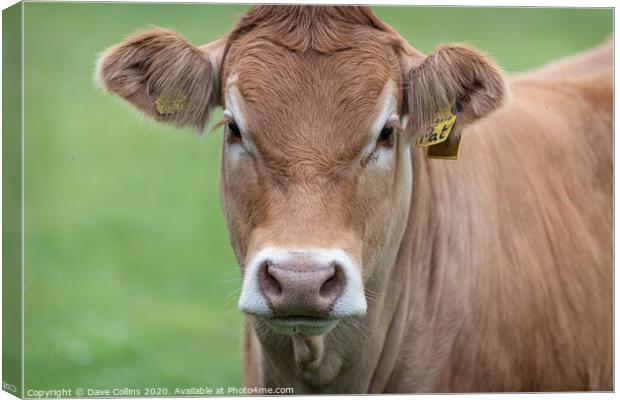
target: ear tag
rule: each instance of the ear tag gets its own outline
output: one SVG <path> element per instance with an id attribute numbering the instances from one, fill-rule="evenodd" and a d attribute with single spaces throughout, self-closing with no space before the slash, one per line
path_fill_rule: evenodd
<path id="1" fill-rule="evenodd" d="M 157 111 L 160 115 L 172 115 L 182 111 L 185 105 L 185 97 L 172 97 L 162 94 L 157 98 L 155 102 L 155 106 Z"/>
<path id="2" fill-rule="evenodd" d="M 423 133 L 418 136 L 415 145 L 417 147 L 426 147 L 436 145 L 447 140 L 457 118 L 450 108 L 446 108 L 446 109 L 439 111 L 433 118 L 431 126 L 426 129 Z"/>

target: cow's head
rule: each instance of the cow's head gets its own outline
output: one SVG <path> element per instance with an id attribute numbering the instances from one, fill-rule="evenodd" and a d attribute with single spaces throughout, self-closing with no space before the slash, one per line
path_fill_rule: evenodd
<path id="1" fill-rule="evenodd" d="M 375 17 L 369 9 L 361 7 L 264 6 L 251 8 L 229 35 L 206 46 L 195 47 L 174 32 L 157 29 L 131 37 L 106 52 L 99 61 L 98 78 L 104 88 L 118 95 L 157 120 L 204 129 L 211 108 L 220 104 L 224 110 L 220 193 L 232 244 L 245 278 L 238 307 L 282 333 L 325 334 L 342 319 L 367 313 L 366 290 L 386 276 L 396 257 L 407 223 L 412 191 L 425 191 L 429 188 L 412 187 L 412 157 L 423 157 L 422 153 L 411 151 L 412 140 L 437 111 L 450 107 L 459 111 L 459 123 L 465 125 L 495 110 L 503 99 L 504 85 L 501 72 L 488 58 L 467 46 L 442 46 L 426 57 L 411 47 L 394 31 Z"/>

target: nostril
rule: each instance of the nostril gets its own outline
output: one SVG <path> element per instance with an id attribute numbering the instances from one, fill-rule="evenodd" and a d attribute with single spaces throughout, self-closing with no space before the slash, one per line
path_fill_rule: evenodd
<path id="1" fill-rule="evenodd" d="M 282 288 L 280 284 L 276 278 L 270 273 L 270 269 L 272 266 L 270 262 L 265 262 L 259 270 L 259 279 L 261 288 L 264 294 L 269 297 L 274 297 L 282 295 Z"/>
<path id="2" fill-rule="evenodd" d="M 328 298 L 331 300 L 335 300 L 341 293 L 344 287 L 345 280 L 343 271 L 341 266 L 337 264 L 334 264 L 333 272 L 328 278 L 322 285 L 319 290 L 319 295 L 322 297 Z"/>

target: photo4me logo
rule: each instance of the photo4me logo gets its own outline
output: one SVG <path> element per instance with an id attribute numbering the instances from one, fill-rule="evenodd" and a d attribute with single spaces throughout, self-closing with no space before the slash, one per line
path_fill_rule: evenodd
<path id="1" fill-rule="evenodd" d="M 2 384 L 2 389 L 11 393 L 17 393 L 17 388 L 16 386 L 9 383 L 3 381 Z"/>

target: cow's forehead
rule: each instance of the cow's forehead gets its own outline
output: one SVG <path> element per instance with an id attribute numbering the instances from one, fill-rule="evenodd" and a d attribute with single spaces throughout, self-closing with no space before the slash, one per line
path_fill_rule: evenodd
<path id="1" fill-rule="evenodd" d="M 312 51 L 296 52 L 267 40 L 247 41 L 236 48 L 234 60 L 226 66 L 229 77 L 234 76 L 234 84 L 244 104 L 243 111 L 249 132 L 260 147 L 270 150 L 275 146 L 306 145 L 309 151 L 329 151 L 337 158 L 361 149 L 367 141 L 372 127 L 382 107 L 381 102 L 385 100 L 385 87 L 389 86 L 394 88 L 389 95 L 396 97 L 395 105 L 400 106 L 400 92 L 395 89 L 400 86 L 401 80 L 398 60 L 390 48 L 375 42 L 367 41 L 347 49 L 329 54 Z"/>

